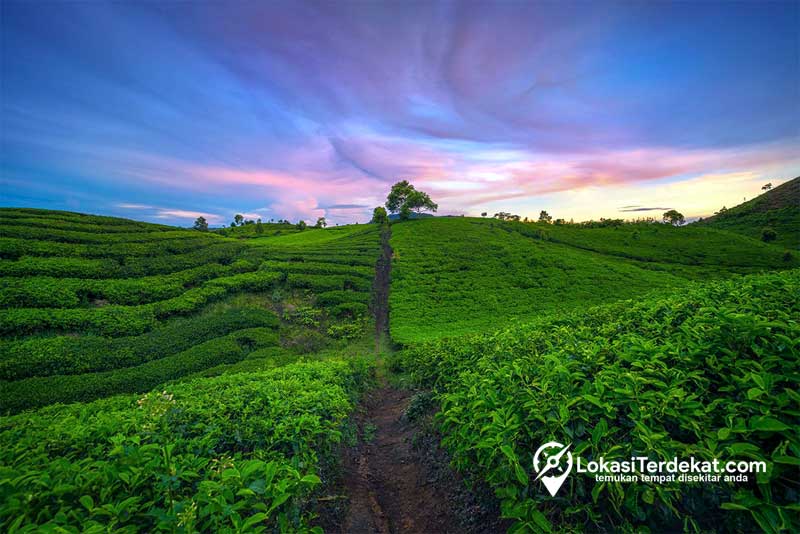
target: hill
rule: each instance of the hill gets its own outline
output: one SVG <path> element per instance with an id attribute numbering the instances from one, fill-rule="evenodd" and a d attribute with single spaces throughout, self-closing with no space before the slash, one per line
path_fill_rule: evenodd
<path id="1" fill-rule="evenodd" d="M 495 328 L 514 320 L 528 320 L 540 315 L 638 296 L 656 290 L 684 286 L 689 280 L 708 279 L 767 269 L 783 269 L 800 266 L 798 257 L 785 258 L 781 250 L 752 239 L 705 228 L 676 228 L 663 224 L 632 225 L 610 228 L 583 228 L 576 225 L 542 225 L 459 217 L 422 219 L 392 225 L 392 243 L 395 256 L 392 273 L 391 314 L 391 333 L 394 340 L 405 343 Z"/>
<path id="2" fill-rule="evenodd" d="M 476 532 L 502 523 L 516 531 L 710 531 L 797 530 L 795 470 L 800 452 L 797 429 L 800 263 L 797 254 L 746 236 L 698 225 L 679 228 L 658 224 L 548 225 L 456 217 L 425 218 L 386 225 L 358 225 L 302 230 L 284 225 L 202 232 L 112 218 L 39 210 L 0 209 L 0 494 L 0 528 L 4 531 L 246 532 L 353 531 L 348 525 L 412 525 L 428 533 L 445 518 L 455 531 Z M 540 444 L 559 439 L 585 458 L 688 457 L 767 461 L 768 469 L 746 484 L 597 483 L 574 474 L 556 499 L 547 498 L 530 466 Z M 380 352 L 387 307 L 393 347 Z"/>
<path id="3" fill-rule="evenodd" d="M 800 249 L 800 176 L 774 188 L 749 201 L 728 209 L 723 212 L 693 224 L 693 226 L 703 226 L 726 230 L 754 238 L 760 239 L 764 228 L 769 227 L 776 231 L 777 237 L 772 243 L 776 245 L 794 250 Z"/>
<path id="4" fill-rule="evenodd" d="M 369 309 L 375 262 L 379 253 L 379 230 L 366 226 L 296 232 L 242 240 L 194 230 L 183 230 L 127 220 L 48 211 L 1 209 L 0 218 L 0 413 L 59 402 L 86 401 L 115 394 L 144 392 L 167 381 L 210 370 L 266 368 L 327 347 L 342 346 L 357 338 L 368 337 Z"/>

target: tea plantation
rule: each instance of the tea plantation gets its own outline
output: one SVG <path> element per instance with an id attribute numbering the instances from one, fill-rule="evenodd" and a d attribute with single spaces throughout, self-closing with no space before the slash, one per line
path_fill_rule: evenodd
<path id="1" fill-rule="evenodd" d="M 782 246 L 700 224 L 677 228 L 662 224 L 552 225 L 457 217 L 315 229 L 280 223 L 201 231 L 68 212 L 0 208 L 0 531 L 14 532 L 321 532 L 323 507 L 355 500 L 341 483 L 348 448 L 356 444 L 369 390 L 404 383 L 435 404 L 431 427 L 456 469 L 473 487 L 482 486 L 512 532 L 584 531 L 667 532 L 791 531 L 799 529 L 800 403 L 800 255 Z M 769 470 L 746 484 L 595 483 L 588 477 L 571 476 L 556 498 L 545 493 L 531 466 L 538 445 L 556 439 L 586 458 L 674 457 L 765 459 Z M 386 305 L 381 274 L 391 262 L 389 301 L 390 347 L 382 345 L 375 318 Z"/>
<path id="2" fill-rule="evenodd" d="M 531 318 L 549 313 L 594 305 L 685 285 L 689 280 L 710 279 L 770 269 L 785 269 L 800 266 L 800 256 L 746 237 L 712 229 L 693 227 L 676 228 L 661 224 L 630 224 L 607 228 L 582 228 L 575 225 L 545 225 L 456 217 L 416 220 L 393 226 L 392 241 L 395 256 L 392 274 L 391 325 L 393 339 L 405 343 L 496 328 L 510 320 Z"/>

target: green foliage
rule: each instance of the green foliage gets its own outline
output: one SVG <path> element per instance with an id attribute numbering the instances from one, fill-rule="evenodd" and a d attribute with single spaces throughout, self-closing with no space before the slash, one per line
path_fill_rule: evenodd
<path id="1" fill-rule="evenodd" d="M 663 214 L 662 219 L 665 223 L 668 223 L 674 226 L 680 226 L 685 223 L 685 216 L 676 210 L 673 209 L 668 211 Z"/>
<path id="2" fill-rule="evenodd" d="M 393 340 L 405 343 L 495 328 L 516 318 L 530 318 L 547 313 L 636 296 L 657 289 L 683 285 L 686 281 L 670 273 L 646 269 L 629 261 L 549 242 L 538 237 L 536 225 L 466 218 L 429 218 L 393 225 L 391 242 L 395 255 L 392 270 L 392 290 L 389 297 L 391 310 L 390 324 Z M 548 232 L 556 230 L 556 225 L 547 225 Z M 522 229 L 532 232 L 530 237 L 522 233 Z"/>
<path id="3" fill-rule="evenodd" d="M 372 218 L 370 222 L 374 224 L 385 224 L 389 222 L 388 214 L 385 208 L 380 206 L 374 208 Z"/>
<path id="4" fill-rule="evenodd" d="M 732 208 L 727 209 L 712 217 L 693 223 L 700 226 L 717 228 L 744 235 L 756 239 L 760 239 L 762 227 L 771 227 L 777 234 L 776 239 L 770 243 L 778 246 L 795 250 L 800 249 L 800 176 L 769 190 L 755 198 Z"/>
<path id="5" fill-rule="evenodd" d="M 58 406 L 17 416 L 0 418 L 0 528 L 8 532 L 28 528 L 42 531 L 123 532 L 257 532 L 308 529 L 311 516 L 308 504 L 314 489 L 321 484 L 319 464 L 333 460 L 343 423 L 366 380 L 369 369 L 363 362 L 332 361 L 294 364 L 261 373 L 228 375 L 211 379 L 200 379 L 137 397 L 117 397 L 84 405 Z"/>
<path id="6" fill-rule="evenodd" d="M 386 207 L 391 213 L 400 213 L 400 220 L 405 220 L 409 219 L 412 211 L 419 213 L 423 211 L 437 211 L 438 205 L 431 200 L 428 194 L 421 191 L 416 190 L 414 186 L 407 181 L 403 180 L 394 184 L 391 189 L 387 197 Z"/>
<path id="7" fill-rule="evenodd" d="M 770 227 L 764 227 L 761 232 L 761 240 L 765 242 L 771 242 L 777 240 L 777 232 Z"/>
<path id="8" fill-rule="evenodd" d="M 796 385 L 800 379 L 800 270 L 693 286 L 675 294 L 613 304 L 548 319 L 490 334 L 426 343 L 406 350 L 402 361 L 421 384 L 433 388 L 442 407 L 437 420 L 456 467 L 486 480 L 501 500 L 504 515 L 516 522 L 511 531 L 544 531 L 550 528 L 656 532 L 690 530 L 717 531 L 798 530 L 796 470 L 800 460 L 800 428 Z M 571 445 L 572 452 L 588 459 L 623 459 L 643 455 L 659 460 L 682 458 L 767 461 L 768 471 L 757 476 L 757 484 L 595 483 L 591 477 L 573 473 L 555 500 L 550 498 L 530 474 L 533 454 L 540 445 L 554 439 Z"/>
<path id="9" fill-rule="evenodd" d="M 193 229 L 201 231 L 208 231 L 208 225 L 207 221 L 204 217 L 200 216 L 195 221 L 193 225 Z"/>
<path id="10" fill-rule="evenodd" d="M 258 309 L 237 308 L 208 312 L 188 318 L 177 318 L 163 324 L 143 335 L 109 338 L 91 335 L 77 336 L 36 337 L 15 341 L 0 342 L 0 380 L 16 380 L 36 376 L 64 375 L 103 371 L 133 366 L 181 352 L 196 344 L 246 328 L 263 327 L 277 328 L 279 324 L 275 313 Z"/>
<path id="11" fill-rule="evenodd" d="M 271 328 L 264 329 L 256 328 L 242 330 L 195 345 L 179 353 L 163 357 L 134 366 L 99 372 L 38 377 L 3 383 L 0 393 L 0 413 L 15 413 L 28 408 L 44 406 L 55 403 L 84 402 L 120 393 L 143 392 L 160 384 L 224 363 L 233 363 L 243 360 L 249 352 L 257 348 L 276 345 L 279 337 Z"/>

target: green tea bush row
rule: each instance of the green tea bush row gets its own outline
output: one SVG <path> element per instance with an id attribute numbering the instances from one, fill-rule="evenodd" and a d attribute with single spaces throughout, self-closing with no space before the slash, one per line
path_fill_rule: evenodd
<path id="1" fill-rule="evenodd" d="M 103 300 L 110 304 L 135 305 L 176 297 L 185 291 L 188 286 L 197 284 L 229 273 L 231 268 L 212 263 L 170 274 L 128 279 L 97 279 L 41 277 L 10 278 L 0 279 L 0 307 L 46 307 L 67 308 L 90 305 L 92 301 Z"/>
<path id="2" fill-rule="evenodd" d="M 279 324 L 277 316 L 270 311 L 252 308 L 237 308 L 203 313 L 196 316 L 172 319 L 141 335 L 113 338 L 107 338 L 93 335 L 77 336 L 38 337 L 0 343 L 0 379 L 9 381 L 38 376 L 77 374 L 109 370 L 138 365 L 183 351 L 196 344 L 246 328 L 261 327 L 277 328 Z"/>
<path id="3" fill-rule="evenodd" d="M 128 257 L 145 257 L 162 256 L 187 253 L 222 244 L 231 244 L 241 249 L 242 244 L 216 238 L 196 232 L 192 237 L 175 238 L 147 243 L 132 243 L 116 242 L 96 244 L 85 244 L 63 243 L 31 239 L 0 237 L 0 258 L 9 259 L 17 259 L 24 256 L 72 256 L 92 258 L 112 258 L 123 260 Z"/>
<path id="4" fill-rule="evenodd" d="M 161 230 L 152 232 L 138 231 L 127 233 L 102 233 L 39 227 L 35 226 L 7 225 L 0 224 L 0 236 L 4 237 L 31 240 L 40 240 L 64 243 L 89 244 L 148 243 L 155 243 L 164 241 L 181 239 L 211 241 L 219 238 L 211 234 L 203 233 L 191 230 L 175 230 L 165 231 Z"/>
<path id="5" fill-rule="evenodd" d="M 296 262 L 309 261 L 334 264 L 358 266 L 374 267 L 377 257 L 377 253 L 332 254 L 331 251 L 322 251 L 318 252 L 306 251 L 280 251 L 269 249 L 264 252 L 270 259 L 291 262 Z"/>
<path id="6" fill-rule="evenodd" d="M 326 292 L 336 290 L 345 290 L 370 291 L 372 284 L 372 280 L 357 276 L 347 275 L 318 275 L 294 273 L 289 273 L 286 279 L 289 286 L 295 288 L 302 288 L 309 289 L 316 292 Z"/>
<path id="7" fill-rule="evenodd" d="M 242 361 L 251 350 L 277 344 L 279 338 L 272 328 L 250 328 L 197 344 L 182 352 L 150 361 L 140 365 L 101 372 L 29 378 L 11 382 L 3 382 L 0 391 L 0 413 L 12 413 L 56 403 L 83 402 L 122 393 L 130 393 L 146 391 L 162 383 L 221 364 Z"/>
<path id="8" fill-rule="evenodd" d="M 261 268 L 270 271 L 278 271 L 288 273 L 317 274 L 329 275 L 327 274 L 362 276 L 373 280 L 375 273 L 374 265 L 370 266 L 358 266 L 333 263 L 311 261 L 289 262 L 267 261 L 263 263 Z"/>
<path id="9" fill-rule="evenodd" d="M 46 228 L 94 233 L 104 233 L 108 234 L 119 233 L 149 232 L 150 233 L 158 231 L 175 231 L 175 228 L 171 227 L 155 225 L 148 223 L 139 223 L 132 221 L 128 221 L 128 224 L 103 224 L 79 222 L 75 220 L 68 220 L 52 218 L 34 217 L 28 217 L 24 216 L 20 217 L 9 216 L 4 212 L 0 210 L 0 226 L 25 226 L 41 228 Z"/>
<path id="10" fill-rule="evenodd" d="M 258 271 L 213 279 L 196 288 L 189 289 L 180 296 L 153 303 L 136 306 L 118 306 L 114 305 L 91 309 L 14 308 L 0 310 L 0 334 L 5 336 L 30 334 L 45 331 L 65 331 L 84 332 L 115 337 L 126 335 L 137 335 L 154 328 L 156 320 L 175 315 L 185 314 L 198 310 L 207 304 L 228 294 L 239 291 L 261 291 L 271 288 L 284 276 L 280 273 Z"/>
<path id="11" fill-rule="evenodd" d="M 284 532 L 309 530 L 312 516 L 311 507 L 325 472 L 321 467 L 335 463 L 344 425 L 371 372 L 362 360 L 298 363 L 260 373 L 242 373 L 181 383 L 141 396 L 120 396 L 83 405 L 58 406 L 0 419 L 0 529 L 10 533 L 34 531 L 87 532 Z"/>
<path id="12" fill-rule="evenodd" d="M 504 516 L 515 521 L 512 531 L 545 531 L 552 528 L 621 531 L 791 531 L 799 529 L 797 471 L 800 460 L 800 395 L 796 391 L 800 370 L 800 270 L 699 285 L 678 294 L 610 305 L 492 334 L 420 344 L 407 352 L 403 360 L 421 383 L 433 388 L 442 407 L 437 420 L 456 467 L 487 481 L 501 500 Z M 768 470 L 746 483 L 652 483 L 594 482 L 591 476 L 572 474 L 556 498 L 550 498 L 532 472 L 532 457 L 539 446 L 553 440 L 567 444 L 587 461 L 647 456 L 652 460 L 695 457 L 702 460 L 765 460 Z"/>
<path id="13" fill-rule="evenodd" d="M 317 304 L 323 307 L 329 307 L 341 304 L 354 302 L 368 304 L 372 295 L 362 291 L 344 290 L 332 290 L 316 294 L 315 300 Z"/>
<path id="14" fill-rule="evenodd" d="M 122 249 L 123 255 L 115 258 L 45 257 L 22 256 L 17 260 L 0 260 L 0 276 L 45 276 L 87 278 L 121 278 L 172 273 L 212 263 L 227 265 L 249 257 L 255 257 L 254 264 L 258 264 L 258 253 L 241 244 L 232 242 L 223 242 L 181 254 L 166 254 L 159 256 L 125 256 Z"/>
<path id="15" fill-rule="evenodd" d="M 41 275 L 45 276 L 64 277 L 102 278 L 112 277 L 118 273 L 120 269 L 119 263 L 112 259 L 93 259 L 74 257 L 38 257 L 24 256 L 15 261 L 0 259 L 0 276 L 10 276 L 17 277 Z"/>

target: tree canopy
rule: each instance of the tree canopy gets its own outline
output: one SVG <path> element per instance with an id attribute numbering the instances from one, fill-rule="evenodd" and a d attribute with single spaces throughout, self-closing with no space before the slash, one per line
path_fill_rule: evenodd
<path id="1" fill-rule="evenodd" d="M 194 229 L 202 231 L 207 231 L 208 229 L 208 224 L 205 218 L 201 216 L 195 220 L 193 227 Z"/>
<path id="2" fill-rule="evenodd" d="M 385 208 L 380 206 L 374 208 L 372 218 L 370 222 L 377 224 L 383 224 L 388 222 L 389 220 L 387 212 Z"/>
<path id="3" fill-rule="evenodd" d="M 685 221 L 684 215 L 680 213 L 676 210 L 673 209 L 668 211 L 663 214 L 663 221 L 673 225 L 678 226 L 682 225 Z"/>
<path id="4" fill-rule="evenodd" d="M 385 206 L 392 213 L 399 213 L 401 220 L 407 220 L 413 211 L 419 214 L 424 211 L 437 211 L 438 205 L 432 201 L 430 197 L 427 193 L 416 190 L 414 186 L 407 181 L 403 180 L 394 184 L 387 198 Z"/>

